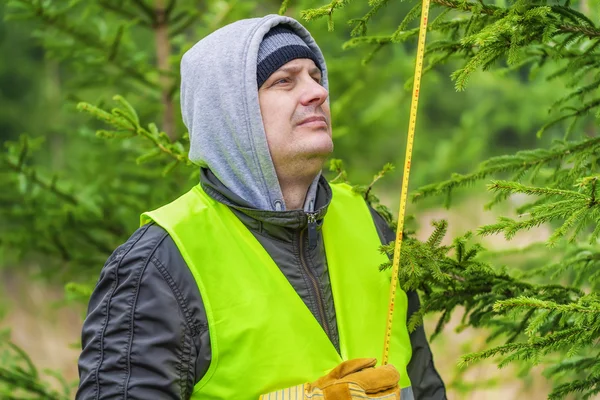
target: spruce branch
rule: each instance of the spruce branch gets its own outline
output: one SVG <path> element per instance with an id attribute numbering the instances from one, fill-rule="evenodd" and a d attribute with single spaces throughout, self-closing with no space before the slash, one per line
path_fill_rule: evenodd
<path id="1" fill-rule="evenodd" d="M 575 203 L 571 200 L 563 200 L 563 201 L 540 205 L 531 213 L 530 218 L 522 221 L 518 221 L 505 217 L 500 217 L 498 223 L 483 226 L 478 229 L 478 235 L 485 236 L 500 233 L 504 233 L 505 238 L 508 240 L 512 239 L 519 231 L 533 228 L 552 221 L 556 219 L 566 219 L 576 214 L 577 218 L 581 218 L 581 203 Z M 548 244 L 554 244 L 553 242 Z"/>
<path id="2" fill-rule="evenodd" d="M 582 13 L 573 8 L 566 6 L 555 5 L 551 7 L 553 11 L 563 16 L 567 19 L 574 23 L 579 25 L 586 26 L 594 27 L 595 23 Z"/>
<path id="3" fill-rule="evenodd" d="M 484 4 L 480 2 L 457 1 L 451 0 L 431 0 L 435 3 L 448 8 L 460 10 L 461 11 L 472 12 L 476 11 L 477 13 L 498 16 L 496 17 L 501 17 L 508 13 L 508 10 L 501 7 Z"/>
<path id="4" fill-rule="evenodd" d="M 554 345 L 558 342 L 563 343 L 577 338 L 582 331 L 580 328 L 571 328 L 556 333 L 530 343 L 513 343 L 499 346 L 479 352 L 468 354 L 460 358 L 459 367 L 464 367 L 471 363 L 500 355 L 506 355 L 512 353 L 516 353 L 520 355 L 530 355 L 532 351 L 539 350 L 546 350 L 548 346 Z"/>
<path id="5" fill-rule="evenodd" d="M 596 315 L 600 315 L 600 304 L 597 300 L 590 303 L 587 298 L 581 298 L 578 303 L 560 304 L 553 301 L 543 300 L 531 297 L 520 296 L 515 298 L 499 301 L 494 304 L 493 309 L 497 312 L 507 311 L 513 309 L 539 309 L 551 311 L 568 312 L 587 313 Z M 584 300 L 582 305 L 582 299 Z"/>
<path id="6" fill-rule="evenodd" d="M 154 10 L 142 0 L 131 0 L 134 5 L 144 14 L 145 14 L 148 19 L 148 21 L 152 24 L 156 23 L 156 19 L 155 10 Z"/>
<path id="7" fill-rule="evenodd" d="M 68 388 L 63 388 L 67 391 L 64 396 L 49 388 L 46 382 L 42 381 L 38 372 L 32 361 L 25 351 L 11 341 L 7 335 L 0 335 L 0 347 L 5 349 L 3 366 L 0 366 L 0 395 L 4 398 L 11 398 L 6 396 L 14 395 L 27 396 L 35 396 L 34 398 L 42 400 L 65 400 L 69 398 L 69 392 Z"/>
<path id="8" fill-rule="evenodd" d="M 574 286 L 580 287 L 588 282 L 596 287 L 599 276 L 596 275 L 595 271 L 600 271 L 600 253 L 591 245 L 584 245 L 582 244 L 574 246 L 570 245 L 558 250 L 563 256 L 559 261 L 536 267 L 524 274 L 524 278 L 529 279 L 539 277 L 548 277 L 553 281 L 570 275 Z"/>
<path id="9" fill-rule="evenodd" d="M 600 79 L 599 79 L 589 84 L 579 88 L 572 92 L 562 98 L 558 99 L 552 106 L 553 109 L 577 97 L 584 98 L 584 96 L 592 92 L 597 89 L 600 85 Z"/>
<path id="10" fill-rule="evenodd" d="M 287 10 L 289 6 L 290 0 L 283 0 L 279 9 L 278 14 L 280 15 L 284 15 Z"/>
<path id="11" fill-rule="evenodd" d="M 84 102 L 78 104 L 77 109 L 88 113 L 100 120 L 116 128 L 114 131 L 98 130 L 97 135 L 109 138 L 121 138 L 123 133 L 140 136 L 152 142 L 155 147 L 159 149 L 160 153 L 154 149 L 150 151 L 145 155 L 138 159 L 138 163 L 146 161 L 162 153 L 164 153 L 179 163 L 188 166 L 192 165 L 187 156 L 184 144 L 180 140 L 172 142 L 165 132 L 159 131 L 154 123 L 148 124 L 148 129 L 142 127 L 134 108 L 121 96 L 117 95 L 112 98 L 118 102 L 121 107 L 112 109 L 110 113 L 100 108 Z M 185 135 L 182 139 L 186 139 Z"/>
<path id="12" fill-rule="evenodd" d="M 150 22 L 144 19 L 140 19 L 138 14 L 130 10 L 125 8 L 125 3 L 121 3 L 115 2 L 111 0 L 97 0 L 97 2 L 101 7 L 116 14 L 124 17 L 130 21 L 135 21 L 143 26 L 147 27 L 151 26 Z"/>
<path id="13" fill-rule="evenodd" d="M 70 37 L 83 45 L 87 48 L 97 50 L 100 54 L 111 55 L 111 46 L 101 41 L 95 33 L 87 31 L 84 28 L 75 26 L 68 21 L 66 14 L 50 9 L 51 3 L 32 0 L 15 0 L 27 8 L 35 17 L 45 24 Z M 127 64 L 117 57 L 106 57 L 106 60 L 123 72 L 125 77 L 130 77 L 152 89 L 158 89 L 158 83 L 152 81 L 147 78 L 145 73 Z"/>
<path id="14" fill-rule="evenodd" d="M 394 165 L 390 163 L 386 163 L 383 167 L 382 170 L 377 173 L 374 177 L 372 181 L 368 186 L 364 194 L 364 198 L 368 201 L 371 190 L 376 182 L 380 180 L 382 178 L 388 173 L 394 170 Z"/>
<path id="15" fill-rule="evenodd" d="M 577 26 L 570 25 L 565 24 L 565 25 L 558 25 L 558 31 L 562 33 L 572 33 L 583 34 L 587 37 L 591 39 L 598 37 L 600 37 L 600 30 L 593 27 Z"/>
<path id="16" fill-rule="evenodd" d="M 69 397 L 64 397 L 58 393 L 48 388 L 46 384 L 41 382 L 36 378 L 21 373 L 16 369 L 11 369 L 0 366 L 0 384 L 8 385 L 13 392 L 17 387 L 21 391 L 29 394 L 30 395 L 35 395 L 37 399 L 44 400 L 67 400 Z M 12 397 L 15 399 L 23 399 L 23 397 Z M 4 394 L 2 388 L 0 388 L 0 394 Z M 5 394 L 9 396 L 10 392 Z M 3 396 L 4 399 L 8 398 Z"/>
<path id="17" fill-rule="evenodd" d="M 549 400 L 558 400 L 562 399 L 571 393 L 575 393 L 579 392 L 583 393 L 583 398 L 587 400 L 588 399 L 597 394 L 600 393 L 600 377 L 589 376 L 587 380 L 576 380 L 573 382 L 562 384 L 558 386 L 552 390 L 548 397 Z"/>
<path id="18" fill-rule="evenodd" d="M 30 147 L 31 139 L 26 135 L 21 135 L 18 143 L 14 143 L 10 142 L 6 143 L 8 150 L 2 159 L 8 168 L 22 175 L 30 182 L 40 187 L 56 196 L 64 201 L 74 205 L 78 204 L 78 199 L 72 194 L 62 189 L 58 185 L 58 180 L 56 175 L 49 179 L 41 177 L 39 173 L 33 168 L 26 165 L 25 160 L 30 157 L 31 145 Z M 15 156 L 15 152 L 19 154 L 18 158 Z"/>
<path id="19" fill-rule="evenodd" d="M 585 227 L 589 218 L 596 212 L 596 202 L 592 200 L 591 196 L 583 193 L 567 190 L 539 187 L 526 186 L 516 182 L 500 181 L 494 181 L 488 188 L 495 191 L 508 194 L 520 193 L 530 195 L 543 196 L 547 199 L 557 197 L 561 200 L 539 204 L 530 208 L 529 219 L 522 221 L 516 221 L 509 218 L 501 218 L 499 223 L 481 227 L 478 232 L 482 235 L 487 235 L 504 232 L 506 238 L 510 239 L 518 232 L 524 229 L 529 229 L 560 218 L 565 220 L 561 226 L 555 230 L 548 240 L 549 246 L 554 246 L 559 239 L 567 234 L 572 227 L 577 224 L 577 228 L 571 240 Z"/>
<path id="20" fill-rule="evenodd" d="M 179 14 L 170 21 L 169 22 L 169 37 L 174 37 L 184 32 L 196 22 L 197 22 L 201 14 L 195 10 L 185 11 Z M 217 26 L 220 22 L 228 13 L 232 8 L 229 4 L 223 13 L 221 18 L 218 18 L 212 21 L 213 25 Z"/>
<path id="21" fill-rule="evenodd" d="M 518 152 L 514 155 L 494 157 L 481 163 L 475 172 L 468 174 L 453 174 L 451 179 L 438 183 L 427 185 L 420 188 L 413 194 L 412 199 L 415 202 L 429 196 L 447 194 L 453 190 L 458 188 L 470 186 L 476 182 L 491 176 L 506 172 L 516 171 L 523 168 L 527 171 L 539 166 L 549 166 L 553 163 L 560 161 L 572 155 L 585 151 L 592 152 L 600 150 L 600 138 L 593 138 L 575 142 L 562 142 L 557 144 L 549 150 L 541 149 L 522 151 Z"/>
<path id="22" fill-rule="evenodd" d="M 574 201 L 588 200 L 589 196 L 582 193 L 569 190 L 565 190 L 543 187 L 537 187 L 524 185 L 517 182 L 494 180 L 487 186 L 488 190 L 507 194 L 509 195 L 519 193 L 528 195 L 543 196 L 556 196 L 573 200 Z"/>
<path id="23" fill-rule="evenodd" d="M 164 10 L 165 19 L 168 21 L 169 21 L 170 17 L 171 16 L 174 9 L 176 8 L 177 0 L 168 0 L 168 2 Z"/>
<path id="24" fill-rule="evenodd" d="M 18 143 L 7 142 L 7 151 L 0 160 L 6 164 L 8 168 L 19 174 L 30 185 L 36 186 L 73 208 L 87 208 L 87 215 L 96 215 L 100 218 L 96 222 L 96 227 L 120 238 L 124 234 L 123 226 L 104 219 L 95 205 L 88 202 L 82 197 L 74 194 L 65 187 L 74 185 L 59 181 L 57 174 L 50 178 L 46 177 L 35 168 L 28 165 L 27 160 L 31 157 L 31 153 L 42 143 L 38 140 L 31 140 L 27 135 L 22 135 Z M 73 228 L 78 231 L 78 235 L 88 243 L 104 254 L 112 252 L 111 246 L 96 238 L 86 227 Z M 64 261 L 70 261 L 71 257 L 66 245 L 60 241 L 60 236 L 58 232 L 50 237 Z"/>
<path id="25" fill-rule="evenodd" d="M 381 46 L 392 42 L 392 36 L 363 36 L 361 37 L 356 37 L 349 40 L 345 42 L 342 46 L 344 50 L 353 48 L 369 44 L 372 45 L 376 45 Z M 418 29 L 411 31 L 412 36 L 418 35 Z"/>
<path id="26" fill-rule="evenodd" d="M 302 19 L 308 22 L 318 18 L 328 16 L 328 30 L 332 32 L 334 28 L 333 19 L 333 12 L 337 9 L 343 7 L 351 2 L 353 0 L 333 0 L 328 4 L 318 8 L 303 10 L 300 14 Z"/>
<path id="27" fill-rule="evenodd" d="M 400 32 L 406 30 L 407 27 L 409 23 L 416 19 L 421 15 L 422 5 L 421 3 L 418 3 L 408 12 L 398 27 L 397 26 L 396 32 Z M 397 35 L 395 33 L 393 36 Z"/>
<path id="28" fill-rule="evenodd" d="M 372 181 L 368 186 L 360 185 L 352 185 L 352 191 L 362 196 L 369 206 L 373 208 L 383 218 L 393 231 L 396 231 L 397 224 L 391 211 L 388 207 L 382 204 L 377 196 L 373 194 L 372 189 L 375 183 L 385 176 L 389 172 L 395 168 L 391 163 L 387 163 L 383 167 L 374 177 Z M 342 160 L 336 159 L 332 159 L 330 162 L 330 171 L 336 172 L 337 176 L 330 182 L 335 183 L 341 181 L 347 184 L 347 174 L 344 168 Z M 409 220 L 410 216 L 406 218 Z"/>
<path id="29" fill-rule="evenodd" d="M 492 324 L 506 312 L 500 308 L 495 310 L 487 304 L 522 296 L 558 303 L 557 299 L 566 304 L 583 295 L 581 291 L 575 288 L 556 285 L 538 285 L 524 282 L 503 272 L 497 272 L 477 259 L 478 255 L 483 249 L 478 245 L 471 247 L 466 246 L 470 235 L 455 239 L 453 246 L 438 246 L 443 232 L 447 227 L 447 223 L 438 223 L 434 232 L 426 243 L 420 243 L 409 238 L 401 256 L 400 282 L 405 290 L 421 289 L 425 294 L 423 307 L 415 317 L 416 322 L 425 314 L 438 311 L 443 312 L 450 312 L 458 306 L 464 306 L 467 310 L 465 316 L 469 324 L 476 327 Z M 510 325 L 500 324 L 503 334 L 516 338 L 531 324 L 520 323 Z M 382 247 L 388 255 L 394 252 L 392 246 Z M 443 327 L 446 316 L 438 321 L 439 329 Z M 454 258 L 449 255 L 451 249 L 455 254 Z M 389 264 L 381 267 L 389 268 Z"/>
<path id="30" fill-rule="evenodd" d="M 332 183 L 336 183 L 341 182 L 346 183 L 348 182 L 347 177 L 347 173 L 344 167 L 343 161 L 340 159 L 331 159 L 329 165 L 329 170 L 336 173 L 337 175 L 331 180 L 329 181 Z"/>
<path id="31" fill-rule="evenodd" d="M 367 25 L 371 18 L 375 15 L 387 4 L 389 0 L 384 0 L 382 1 L 370 2 L 371 9 L 361 18 L 356 19 L 352 19 L 348 21 L 348 25 L 354 25 L 354 26 L 351 32 L 351 37 L 360 36 L 365 36 L 367 33 Z"/>
<path id="32" fill-rule="evenodd" d="M 448 222 L 445 220 L 441 220 L 439 221 L 433 221 L 432 224 L 434 226 L 434 230 L 426 242 L 426 244 L 432 248 L 437 248 L 440 246 L 443 239 L 447 233 L 448 229 Z"/>
<path id="33" fill-rule="evenodd" d="M 562 121 L 566 120 L 570 118 L 574 118 L 579 117 L 586 114 L 591 110 L 600 106 L 600 98 L 591 101 L 578 108 L 572 107 L 565 108 L 565 110 L 571 110 L 572 112 L 550 121 L 542 126 L 538 131 L 537 136 L 540 137 L 549 127 L 553 126 Z"/>
<path id="34" fill-rule="evenodd" d="M 116 57 L 123 34 L 124 29 L 124 25 L 120 25 L 118 29 L 112 44 L 111 44 L 110 48 L 110 52 L 108 56 L 108 60 L 111 61 Z"/>

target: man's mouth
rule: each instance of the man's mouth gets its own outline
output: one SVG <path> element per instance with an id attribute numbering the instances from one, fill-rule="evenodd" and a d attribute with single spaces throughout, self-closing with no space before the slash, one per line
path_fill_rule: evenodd
<path id="1" fill-rule="evenodd" d="M 327 128 L 328 126 L 327 119 L 323 116 L 312 116 L 304 119 L 298 123 L 298 126 L 309 127 L 323 127 Z"/>

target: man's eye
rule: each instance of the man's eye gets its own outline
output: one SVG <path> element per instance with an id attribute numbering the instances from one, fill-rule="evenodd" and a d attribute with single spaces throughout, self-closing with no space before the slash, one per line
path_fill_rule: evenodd
<path id="1" fill-rule="evenodd" d="M 286 77 L 287 78 L 282 78 L 278 79 L 273 83 L 274 85 L 278 84 L 282 84 L 290 82 L 290 79 Z"/>

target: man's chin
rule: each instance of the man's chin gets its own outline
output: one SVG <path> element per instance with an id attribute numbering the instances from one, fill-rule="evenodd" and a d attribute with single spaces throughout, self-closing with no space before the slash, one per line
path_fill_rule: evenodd
<path id="1" fill-rule="evenodd" d="M 329 156 L 330 156 L 333 151 L 333 146 L 329 146 L 331 147 L 323 147 L 311 149 L 313 151 L 307 152 L 307 158 L 310 159 L 321 159 L 323 163 Z"/>
<path id="2" fill-rule="evenodd" d="M 307 149 L 309 153 L 317 157 L 328 157 L 333 151 L 334 147 L 333 142 L 330 136 L 324 134 L 322 137 L 316 138 L 311 142 Z"/>

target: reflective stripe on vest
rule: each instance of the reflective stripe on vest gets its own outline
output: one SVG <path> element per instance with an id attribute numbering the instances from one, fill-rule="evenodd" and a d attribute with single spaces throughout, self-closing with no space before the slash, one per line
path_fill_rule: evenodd
<path id="1" fill-rule="evenodd" d="M 364 200 L 344 184 L 331 185 L 333 197 L 323 223 L 323 235 L 340 339 L 340 355 L 310 311 L 263 247 L 229 208 L 206 195 L 198 185 L 176 200 L 156 210 L 141 215 L 142 224 L 154 221 L 165 229 L 173 239 L 197 282 L 206 311 L 211 343 L 211 364 L 206 374 L 194 387 L 193 399 L 218 399 L 255 400 L 261 394 L 315 380 L 344 360 L 363 357 L 381 358 L 389 291 L 390 273 L 379 272 L 378 266 L 388 259 L 379 252 L 380 241 L 373 220 Z M 406 325 L 407 298 L 403 290 L 398 290 L 394 320 L 391 362 L 399 371 L 401 388 L 411 386 L 405 369 L 411 357 L 411 347 Z"/>

